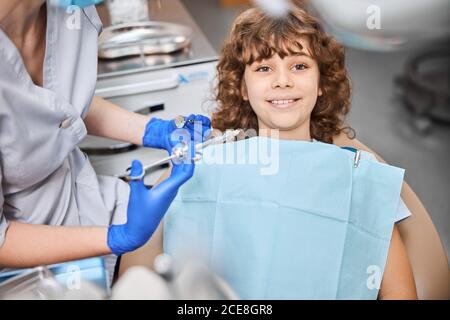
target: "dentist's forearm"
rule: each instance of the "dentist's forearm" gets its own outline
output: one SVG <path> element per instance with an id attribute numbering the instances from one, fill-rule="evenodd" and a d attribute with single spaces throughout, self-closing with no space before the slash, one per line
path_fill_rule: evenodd
<path id="1" fill-rule="evenodd" d="M 104 255 L 111 253 L 111 251 L 107 244 L 107 235 L 108 231 L 107 227 L 67 227 L 27 224 L 15 222 L 11 222 L 5 236 L 5 240 L 3 244 L 0 248 L 0 267 L 19 268 L 26 268 L 41 265 L 46 265 Z"/>
<path id="2" fill-rule="evenodd" d="M 144 135 L 146 125 L 151 118 L 148 116 L 129 111 L 102 98 L 95 96 L 85 119 L 85 123 L 89 134 L 124 141 L 130 142 L 137 145 L 142 145 L 142 139 Z"/>

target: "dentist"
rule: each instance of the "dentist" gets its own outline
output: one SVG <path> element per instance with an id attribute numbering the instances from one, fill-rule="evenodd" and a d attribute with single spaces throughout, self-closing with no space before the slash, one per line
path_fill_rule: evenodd
<path id="1" fill-rule="evenodd" d="M 0 273 L 12 268 L 22 268 L 56 263 L 90 257 L 107 255 L 107 266 L 110 271 L 114 268 L 116 257 L 139 248 L 148 241 L 174 198 L 180 186 L 192 176 L 195 165 L 191 163 L 173 164 L 172 177 L 156 187 L 149 190 L 141 181 L 133 181 L 129 185 L 117 178 L 97 176 L 86 156 L 77 146 L 87 133 L 129 142 L 147 147 L 165 149 L 170 153 L 176 142 L 170 138 L 177 126 L 174 121 L 167 121 L 133 113 L 93 95 L 96 83 L 97 57 L 97 38 L 101 28 L 101 23 L 93 4 L 100 1 L 9 0 L 0 2 Z M 66 23 L 69 16 L 66 11 L 67 5 L 78 5 L 81 9 L 80 29 L 71 30 Z M 186 118 L 200 124 L 202 138 L 210 128 L 210 119 L 199 115 L 191 115 Z M 134 177 L 142 173 L 142 163 L 134 160 L 131 173 Z M 194 137 L 192 121 L 184 127 Z"/>

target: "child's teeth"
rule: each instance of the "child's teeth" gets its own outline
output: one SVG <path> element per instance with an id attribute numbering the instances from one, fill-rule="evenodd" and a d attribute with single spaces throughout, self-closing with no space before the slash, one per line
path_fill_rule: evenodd
<path id="1" fill-rule="evenodd" d="M 292 99 L 290 100 L 273 100 L 272 103 L 275 104 L 288 104 L 294 102 L 294 100 Z"/>

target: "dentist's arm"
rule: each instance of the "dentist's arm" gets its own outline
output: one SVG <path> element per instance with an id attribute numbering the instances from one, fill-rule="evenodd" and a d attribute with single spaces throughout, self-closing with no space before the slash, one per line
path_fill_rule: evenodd
<path id="1" fill-rule="evenodd" d="M 85 120 L 86 127 L 89 134 L 97 136 L 105 137 L 117 140 L 126 141 L 138 145 L 142 145 L 146 126 L 150 119 L 150 116 L 144 115 L 129 111 L 119 106 L 100 97 L 94 96 Z"/>
<path id="2" fill-rule="evenodd" d="M 0 167 L 0 224 L 2 232 L 0 240 L 0 267 L 25 268 L 40 265 L 45 265 L 74 260 L 111 253 L 110 249 L 107 245 L 107 235 L 108 229 L 105 227 L 65 227 L 41 225 L 28 224 L 17 222 L 7 220 L 7 216 L 5 210 L 7 203 L 3 193 L 3 173 L 1 165 Z"/>
<path id="3" fill-rule="evenodd" d="M 92 101 L 89 110 L 85 119 L 85 123 L 89 134 L 129 142 L 134 144 L 152 148 L 164 149 L 171 153 L 172 149 L 179 141 L 178 139 L 171 140 L 171 133 L 177 129 L 174 119 L 165 120 L 136 113 L 127 110 L 100 97 L 95 96 Z M 199 136 L 202 141 L 207 136 L 211 126 L 209 118 L 199 115 L 190 114 L 187 119 L 193 120 L 194 124 L 188 123 L 184 128 L 189 132 L 192 141 Z"/>
<path id="4" fill-rule="evenodd" d="M 0 246 L 0 267 L 19 268 L 26 268 L 41 265 L 46 265 L 97 256 L 105 255 L 111 253 L 111 249 L 107 247 L 107 227 L 64 227 L 41 225 L 35 225 L 16 222 L 10 222 L 5 235 L 5 240 L 2 246 Z"/>

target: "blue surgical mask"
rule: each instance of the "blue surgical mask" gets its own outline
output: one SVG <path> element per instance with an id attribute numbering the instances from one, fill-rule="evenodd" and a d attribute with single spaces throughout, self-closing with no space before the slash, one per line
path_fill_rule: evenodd
<path id="1" fill-rule="evenodd" d="M 81 8 L 83 8 L 103 2 L 103 0 L 50 0 L 50 4 L 65 8 L 67 8 L 71 6 L 77 6 Z"/>

